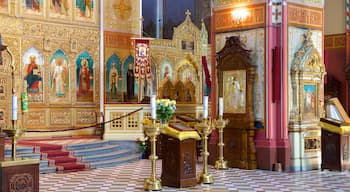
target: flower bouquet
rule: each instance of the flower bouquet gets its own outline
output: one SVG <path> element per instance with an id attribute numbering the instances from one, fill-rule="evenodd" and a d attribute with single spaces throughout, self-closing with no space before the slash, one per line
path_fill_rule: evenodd
<path id="1" fill-rule="evenodd" d="M 166 123 L 171 117 L 175 111 L 176 109 L 176 102 L 175 100 L 163 99 L 159 99 L 157 100 L 156 101 L 156 115 L 157 119 L 161 121 L 161 123 Z"/>

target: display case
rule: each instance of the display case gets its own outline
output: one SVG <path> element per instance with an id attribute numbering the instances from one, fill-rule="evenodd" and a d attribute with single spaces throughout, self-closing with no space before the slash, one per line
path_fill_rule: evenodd
<path id="1" fill-rule="evenodd" d="M 321 136 L 322 140 L 322 161 L 321 168 L 322 170 L 326 169 L 342 171 L 350 169 L 350 162 L 349 158 L 350 148 L 350 120 L 347 114 L 337 98 L 331 98 L 326 104 L 326 117 L 320 119 L 320 125 L 322 128 L 322 132 Z"/>

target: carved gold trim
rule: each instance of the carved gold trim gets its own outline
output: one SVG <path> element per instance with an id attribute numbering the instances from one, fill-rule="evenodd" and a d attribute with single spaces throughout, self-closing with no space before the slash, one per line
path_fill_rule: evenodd
<path id="1" fill-rule="evenodd" d="M 6 161 L 4 161 L 0 162 L 0 167 L 5 167 L 18 166 L 23 165 L 34 164 L 38 164 L 39 162 L 39 160 L 37 159 L 22 159 L 22 160 Z"/>
<path id="2" fill-rule="evenodd" d="M 319 122 L 319 125 L 324 129 L 331 132 L 341 134 L 346 134 L 350 132 L 350 125 L 342 126 L 339 127 L 335 125 L 330 124 L 323 122 Z"/>

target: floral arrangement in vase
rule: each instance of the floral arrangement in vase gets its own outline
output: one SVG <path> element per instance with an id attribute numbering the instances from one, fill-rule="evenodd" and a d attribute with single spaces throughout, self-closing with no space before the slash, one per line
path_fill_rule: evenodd
<path id="1" fill-rule="evenodd" d="M 175 111 L 176 109 L 176 102 L 175 100 L 165 99 L 159 99 L 157 100 L 156 101 L 156 115 L 157 119 L 161 121 L 161 123 L 166 123 L 171 117 Z"/>

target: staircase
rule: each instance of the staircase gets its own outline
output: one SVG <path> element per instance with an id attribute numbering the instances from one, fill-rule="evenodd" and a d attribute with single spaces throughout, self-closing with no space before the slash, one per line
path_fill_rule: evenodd
<path id="1" fill-rule="evenodd" d="M 26 158 L 31 158 L 40 159 L 40 173 L 67 172 L 98 168 L 115 166 L 124 163 L 139 160 L 141 156 L 137 151 L 137 144 L 133 141 L 101 141 L 85 143 L 63 145 L 57 145 L 46 143 L 36 144 L 33 146 L 24 146 L 26 145 L 31 145 L 25 141 L 21 141 L 19 146 L 17 148 L 17 157 Z M 11 158 L 11 149 L 7 147 L 5 154 L 6 158 Z"/>

